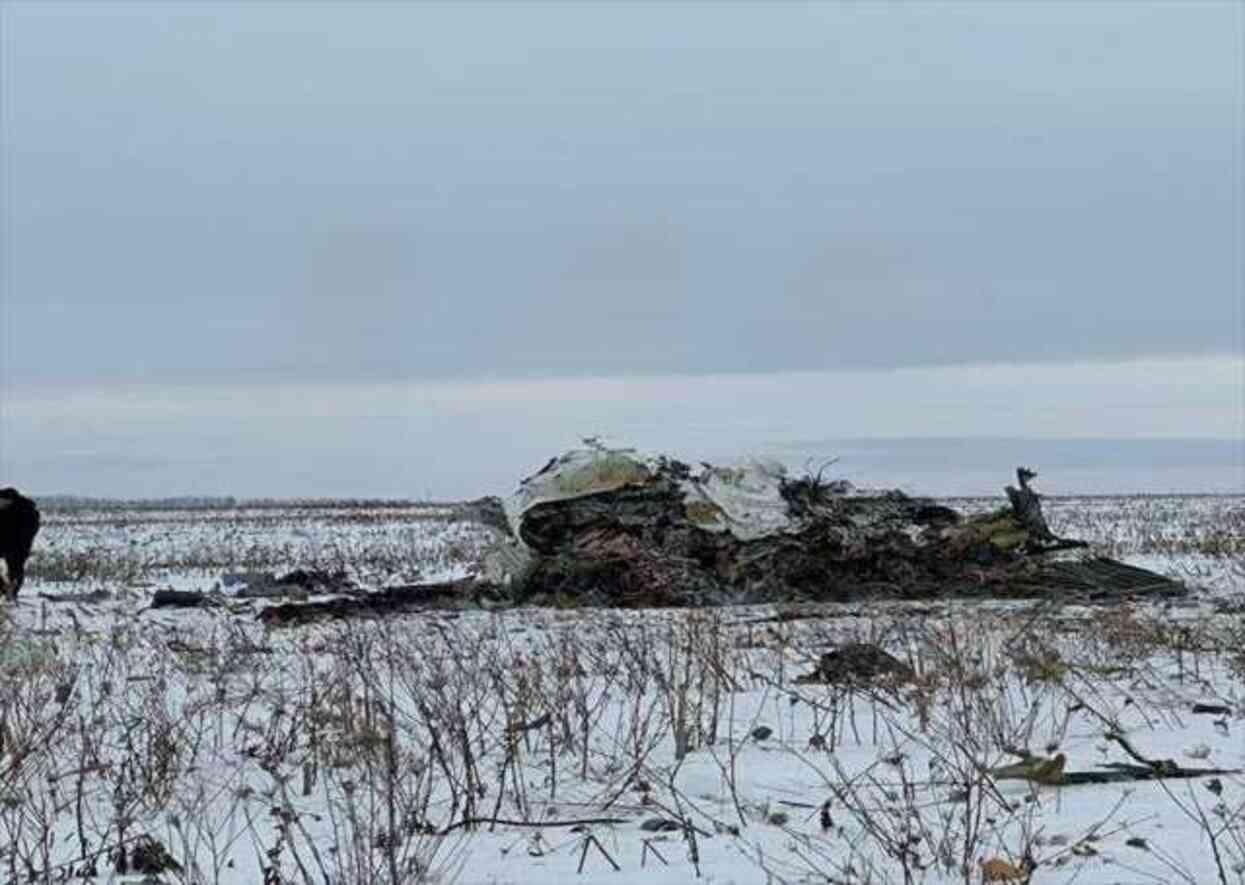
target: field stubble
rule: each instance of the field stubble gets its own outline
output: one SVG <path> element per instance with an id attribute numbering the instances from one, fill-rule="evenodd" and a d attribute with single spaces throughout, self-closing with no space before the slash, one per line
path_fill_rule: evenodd
<path id="1" fill-rule="evenodd" d="M 294 511 L 53 515 L 37 548 L 24 601 L 4 612 L 0 632 L 0 882 L 141 879 L 149 869 L 164 882 L 536 882 L 564 876 L 670 882 L 973 882 L 995 874 L 1036 882 L 1245 882 L 1245 779 L 1239 776 L 1077 787 L 1005 780 L 997 772 L 1022 751 L 1066 754 L 1068 771 L 1130 760 L 1107 735 L 1119 734 L 1150 757 L 1236 770 L 1244 765 L 1245 619 L 1212 605 L 1075 610 L 1056 606 L 953 603 L 639 612 L 585 611 L 443 612 L 275 631 L 224 611 L 142 611 L 142 588 L 167 584 L 208 589 L 224 569 L 345 568 L 362 585 L 466 574 L 489 535 L 481 528 L 411 511 L 329 513 L 306 507 Z M 1215 593 L 1243 591 L 1240 543 L 1241 499 L 1051 500 L 1047 508 L 1056 532 L 1088 538 L 1125 559 L 1213 569 Z M 912 668 L 908 682 L 829 684 L 801 681 L 823 652 L 849 641 L 877 644 Z M 35 595 L 89 589 L 113 594 L 100 604 L 48 602 Z M 1220 715 L 1193 715 L 1194 702 L 1224 708 Z"/>

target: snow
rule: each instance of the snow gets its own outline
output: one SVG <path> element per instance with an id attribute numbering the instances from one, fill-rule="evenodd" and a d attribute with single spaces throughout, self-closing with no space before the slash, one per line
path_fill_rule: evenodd
<path id="1" fill-rule="evenodd" d="M 212 590 L 226 571 L 340 567 L 364 587 L 469 574 L 492 535 L 486 528 L 454 521 L 452 509 L 299 507 L 202 511 L 47 513 L 22 597 L 0 620 L 0 881 L 51 881 L 94 864 L 97 881 L 140 881 L 117 873 L 108 852 L 119 836 L 150 835 L 184 866 L 164 882 L 379 882 L 536 883 L 550 881 L 680 883 L 893 882 L 918 882 L 977 882 L 983 859 L 1036 860 L 1033 883 L 1245 882 L 1245 778 L 1239 775 L 1114 784 L 1038 786 L 982 773 L 1015 760 L 1004 746 L 1066 755 L 1068 772 L 1133 761 L 1107 732 L 1118 732 L 1143 756 L 1198 767 L 1245 769 L 1245 623 L 1230 603 L 1245 593 L 1240 534 L 1243 498 L 1049 499 L 1045 510 L 1056 533 L 1082 537 L 1131 563 L 1183 576 L 1199 587 L 1188 602 L 1098 609 L 1035 603 L 927 602 L 676 611 L 449 611 L 268 631 L 254 618 L 264 599 L 193 610 L 146 608 L 153 589 Z M 875 642 L 914 667 L 919 679 L 894 691 L 798 682 L 823 652 L 847 641 Z M 457 829 L 471 804 L 473 815 L 512 822 Z M 679 822 L 674 833 L 641 828 L 657 816 Z M 1192 714 L 1194 702 L 1227 706 L 1228 715 Z M 520 826 L 600 818 L 623 822 L 573 826 Z M 100 598 L 72 603 L 52 597 L 93 591 Z"/>

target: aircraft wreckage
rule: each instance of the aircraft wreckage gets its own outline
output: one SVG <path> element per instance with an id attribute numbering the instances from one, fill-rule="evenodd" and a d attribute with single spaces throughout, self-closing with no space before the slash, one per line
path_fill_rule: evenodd
<path id="1" fill-rule="evenodd" d="M 968 516 L 933 500 L 893 491 L 865 491 L 816 473 L 792 478 L 781 465 L 756 459 L 735 467 L 691 466 L 673 458 L 593 445 L 554 457 L 505 501 L 489 498 L 463 505 L 461 515 L 493 525 L 499 538 L 474 577 L 440 584 L 396 587 L 349 598 L 273 606 L 260 615 L 272 623 L 425 607 L 508 606 L 689 607 L 741 604 L 947 598 L 1050 598 L 1086 602 L 1186 593 L 1184 584 L 1094 553 L 1085 542 L 1055 536 L 1042 515 L 1041 498 L 1029 484 L 1037 474 L 1021 467 L 1003 505 L 990 513 Z"/>

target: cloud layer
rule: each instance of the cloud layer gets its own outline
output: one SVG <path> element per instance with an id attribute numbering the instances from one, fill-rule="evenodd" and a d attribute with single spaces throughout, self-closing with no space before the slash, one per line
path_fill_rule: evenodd
<path id="1" fill-rule="evenodd" d="M 869 371 L 415 383 L 375 382 L 95 386 L 14 396 L 5 402 L 0 475 L 28 490 L 131 497 L 203 494 L 290 496 L 462 497 L 510 492 L 519 479 L 588 434 L 689 459 L 723 460 L 752 453 L 776 456 L 798 469 L 808 460 L 840 456 L 835 473 L 869 485 L 901 485 L 919 493 L 996 493 L 1019 462 L 1045 469 L 1043 489 L 1058 493 L 1165 491 L 1239 492 L 1245 485 L 1245 404 L 1240 396 L 1245 360 L 1221 358 L 1058 365 L 979 366 Z"/>
<path id="2" fill-rule="evenodd" d="M 3 5 L 0 276 L 5 389 L 65 380 L 340 380 L 780 371 L 1018 361 L 1041 362 L 1241 351 L 1245 14 L 1239 4 L 587 4 L 92 3 Z"/>

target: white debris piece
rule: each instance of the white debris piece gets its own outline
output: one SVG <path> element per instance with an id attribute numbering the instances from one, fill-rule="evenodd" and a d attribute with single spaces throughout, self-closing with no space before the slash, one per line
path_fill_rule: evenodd
<path id="1" fill-rule="evenodd" d="M 548 501 L 569 500 L 601 492 L 609 491 L 649 479 L 653 469 L 633 449 L 609 449 L 601 447 L 570 450 L 553 459 L 539 471 L 521 482 L 518 491 L 505 501 L 505 508 L 513 533 L 519 538 L 519 523 L 523 514 L 532 507 Z"/>
<path id="2" fill-rule="evenodd" d="M 705 465 L 701 472 L 680 482 L 689 517 L 694 524 L 709 531 L 729 531 L 741 540 L 750 540 L 793 529 L 793 523 L 781 491 L 786 475 L 786 468 L 778 461 L 754 458 L 745 460 L 738 466 L 721 467 Z M 538 472 L 522 481 L 518 490 L 506 503 L 507 516 L 516 536 L 522 515 L 533 506 L 550 501 L 569 500 L 650 481 L 661 469 L 662 459 L 641 454 L 633 449 L 612 449 L 601 446 L 571 450 L 553 459 Z"/>
<path id="3" fill-rule="evenodd" d="M 683 482 L 684 501 L 693 504 L 688 510 L 690 521 L 709 531 L 729 531 L 741 540 L 751 540 L 791 529 L 793 525 L 786 500 L 782 497 L 781 488 L 786 476 L 785 467 L 774 460 L 750 459 L 736 467 L 722 467 L 706 466 L 701 474 Z"/>

